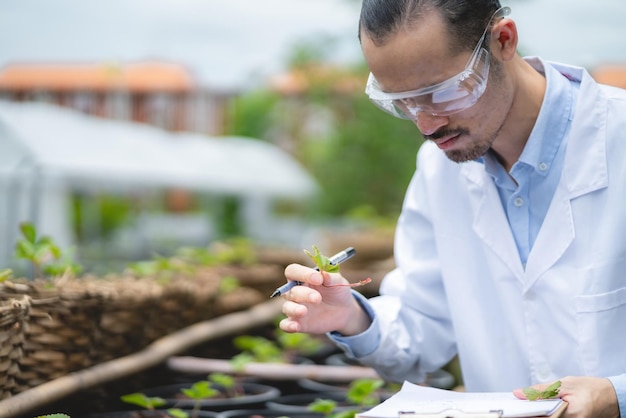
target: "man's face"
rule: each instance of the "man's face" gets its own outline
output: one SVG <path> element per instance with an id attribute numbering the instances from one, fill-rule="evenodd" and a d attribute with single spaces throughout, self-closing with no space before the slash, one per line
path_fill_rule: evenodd
<path id="1" fill-rule="evenodd" d="M 367 63 L 381 90 L 390 93 L 421 89 L 436 85 L 456 76 L 464 70 L 472 54 L 471 51 L 453 52 L 445 24 L 437 12 L 429 10 L 414 26 L 402 28 L 382 45 L 375 45 L 363 32 L 361 37 L 363 52 Z M 465 109 L 446 116 L 435 115 L 427 110 L 416 112 L 413 121 L 426 139 L 431 140 L 452 160 L 458 162 L 473 160 L 481 156 L 490 148 L 502 125 L 509 107 L 503 86 L 503 72 L 501 64 L 492 60 L 486 89 L 475 104 Z M 486 39 L 491 40 L 489 31 Z"/>

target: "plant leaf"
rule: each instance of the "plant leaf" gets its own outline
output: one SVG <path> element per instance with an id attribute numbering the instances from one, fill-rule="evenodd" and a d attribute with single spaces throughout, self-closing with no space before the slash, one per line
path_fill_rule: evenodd
<path id="1" fill-rule="evenodd" d="M 523 389 L 523 392 L 527 399 L 531 401 L 537 400 L 541 394 L 541 392 L 531 387 L 527 387 Z"/>
<path id="2" fill-rule="evenodd" d="M 542 392 L 542 399 L 548 399 L 557 397 L 560 390 L 561 382 L 562 381 L 556 381 Z"/>
<path id="3" fill-rule="evenodd" d="M 556 381 L 545 389 L 544 391 L 540 391 L 531 387 L 527 387 L 522 390 L 528 400 L 533 401 L 547 399 L 551 399 L 557 397 L 561 386 L 561 381 Z"/>
<path id="4" fill-rule="evenodd" d="M 25 239 L 29 242 L 33 244 L 35 244 L 36 240 L 36 229 L 35 227 L 32 223 L 26 222 L 20 224 L 20 229 Z"/>
<path id="5" fill-rule="evenodd" d="M 305 249 L 304 251 L 312 260 L 320 271 L 328 272 L 333 273 L 339 272 L 339 264 L 332 264 L 329 259 L 329 258 L 324 255 L 319 251 L 318 247 L 314 245 L 313 247 L 313 253 L 312 253 Z"/>

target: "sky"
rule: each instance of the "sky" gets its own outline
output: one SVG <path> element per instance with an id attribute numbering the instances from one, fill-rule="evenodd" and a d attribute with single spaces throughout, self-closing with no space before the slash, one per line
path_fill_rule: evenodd
<path id="1" fill-rule="evenodd" d="M 227 88 L 254 85 L 283 70 L 295 44 L 328 38 L 336 40 L 327 51 L 332 59 L 343 62 L 362 62 L 356 32 L 360 4 L 358 0 L 188 0 L 0 0 L 0 66 L 15 62 L 89 62 L 118 63 L 155 59 L 178 62 L 187 66 L 204 85 Z M 565 0 L 502 0 L 502 4 L 510 6 L 520 34 L 520 50 L 526 55 L 538 55 L 551 60 L 585 66 L 589 68 L 608 62 L 626 62 L 626 0 L 597 0 L 593 2 Z"/>

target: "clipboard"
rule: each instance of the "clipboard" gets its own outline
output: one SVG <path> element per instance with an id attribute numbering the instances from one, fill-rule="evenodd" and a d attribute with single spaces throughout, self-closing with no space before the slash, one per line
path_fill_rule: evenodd
<path id="1" fill-rule="evenodd" d="M 409 411 L 400 411 L 397 418 L 502 418 L 502 411 L 500 410 L 484 412 L 472 412 L 468 413 L 457 409 L 449 409 L 436 413 L 417 413 Z"/>
<path id="2" fill-rule="evenodd" d="M 398 418 L 502 418 L 502 410 L 489 411 L 484 413 L 478 412 L 466 412 L 456 409 L 449 409 L 436 413 L 417 413 L 410 411 L 400 411 L 398 414 Z M 564 402 L 550 415 L 544 418 L 559 418 L 567 408 L 568 402 Z M 540 418 L 538 417 L 528 417 L 531 418 Z"/>

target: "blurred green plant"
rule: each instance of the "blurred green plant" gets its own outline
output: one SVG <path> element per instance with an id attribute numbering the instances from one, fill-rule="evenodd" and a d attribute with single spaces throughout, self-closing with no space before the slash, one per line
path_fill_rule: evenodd
<path id="1" fill-rule="evenodd" d="M 351 382 L 345 398 L 354 406 L 354 409 L 336 411 L 338 403 L 334 400 L 325 398 L 318 398 L 308 406 L 309 411 L 321 413 L 326 417 L 331 418 L 354 418 L 357 413 L 364 409 L 375 405 L 381 401 L 377 391 L 384 386 L 384 381 L 379 379 L 358 379 Z"/>
<path id="2" fill-rule="evenodd" d="M 120 398 L 123 402 L 138 406 L 147 410 L 154 411 L 159 407 L 166 405 L 167 402 L 163 399 L 159 397 L 149 397 L 142 393 L 133 393 L 129 394 L 123 395 Z M 167 415 L 164 415 L 164 418 L 189 418 L 189 414 L 181 409 L 175 408 L 171 408 L 167 410 Z"/>
<path id="3" fill-rule="evenodd" d="M 274 338 L 270 339 L 262 336 L 244 335 L 238 336 L 233 339 L 233 345 L 242 352 L 231 358 L 231 363 L 235 369 L 240 370 L 247 364 L 251 362 L 272 363 L 290 363 L 296 360 L 297 357 L 301 356 L 305 357 L 319 352 L 324 346 L 323 342 L 309 334 L 301 333 L 287 333 L 281 330 L 277 326 L 274 332 Z"/>
<path id="4" fill-rule="evenodd" d="M 59 246 L 49 236 L 38 237 L 36 228 L 31 222 L 22 222 L 19 227 L 23 237 L 17 241 L 15 249 L 17 258 L 24 259 L 31 262 L 33 269 L 33 274 L 35 278 L 44 278 L 44 275 L 57 276 L 67 273 L 78 274 L 83 268 L 71 260 L 69 255 L 63 252 Z"/>
<path id="5" fill-rule="evenodd" d="M 70 418 L 70 416 L 66 414 L 60 413 L 52 413 L 54 414 L 49 414 L 36 417 L 38 418 Z"/>
<path id="6" fill-rule="evenodd" d="M 11 278 L 13 274 L 13 271 L 10 269 L 2 269 L 4 270 L 0 270 L 0 282 L 2 282 Z"/>
<path id="7" fill-rule="evenodd" d="M 274 142 L 285 148 L 309 170 L 321 186 L 321 195 L 308 207 L 309 215 L 324 218 L 346 216 L 361 207 L 368 207 L 368 211 L 359 213 L 362 219 L 365 214 L 374 219 L 391 219 L 393 223 L 400 211 L 406 188 L 415 169 L 415 155 L 424 140 L 412 122 L 395 119 L 376 108 L 362 91 L 368 73 L 365 67 L 328 70 L 322 62 L 324 58 L 315 59 L 320 49 L 315 44 L 307 50 L 305 46 L 294 52 L 291 64 L 295 74 L 306 83 L 296 92 L 280 92 L 269 89 L 246 94 L 236 99 L 232 109 L 230 134 L 242 134 Z"/>

